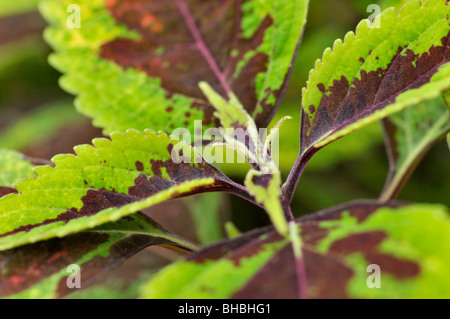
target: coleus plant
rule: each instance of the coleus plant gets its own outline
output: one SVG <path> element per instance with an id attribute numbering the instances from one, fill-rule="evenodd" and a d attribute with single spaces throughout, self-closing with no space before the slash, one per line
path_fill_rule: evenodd
<path id="1" fill-rule="evenodd" d="M 43 0 L 39 8 L 49 23 L 44 36 L 56 51 L 50 58 L 51 64 L 64 73 L 60 86 L 77 96 L 75 105 L 109 136 L 75 148 L 76 155 L 57 155 L 47 165 L 12 151 L 0 151 L 0 297 L 62 297 L 73 291 L 66 284 L 68 265 L 80 265 L 84 286 L 94 283 L 97 276 L 149 245 L 159 245 L 186 255 L 185 259 L 171 264 L 142 285 L 141 298 L 366 298 L 449 297 L 450 245 L 450 221 L 444 205 L 402 203 L 394 201 L 418 162 L 434 143 L 449 133 L 448 93 L 450 86 L 450 6 L 446 0 L 409 1 L 399 10 L 392 8 L 383 11 L 373 23 L 365 19 L 342 40 L 337 40 L 316 64 L 302 93 L 299 156 L 285 183 L 272 157 L 272 140 L 284 117 L 262 141 L 257 130 L 267 126 L 278 109 L 288 82 L 307 16 L 308 0 L 235 0 L 213 1 L 187 0 L 159 1 L 127 0 Z M 315 153 L 334 141 L 368 124 L 382 119 L 391 168 L 384 189 L 377 201 L 353 202 L 295 219 L 290 205 L 303 170 Z M 206 192 L 225 192 L 239 196 L 265 209 L 274 225 L 251 231 L 203 248 L 169 231 L 141 212 L 145 208 L 173 199 Z M 198 136 L 216 126 L 226 142 L 214 147 L 226 146 L 241 154 L 251 165 L 243 186 L 236 183 L 202 157 L 202 148 L 167 134 L 182 126 Z M 378 265 L 382 274 L 382 289 L 370 289 L 367 283 L 368 265 Z M 69 28 L 67 7 L 76 2 L 82 13 L 81 28 Z M 240 128 L 248 133 L 244 141 L 233 134 Z M 202 132 L 194 132 L 196 120 L 202 120 Z"/>

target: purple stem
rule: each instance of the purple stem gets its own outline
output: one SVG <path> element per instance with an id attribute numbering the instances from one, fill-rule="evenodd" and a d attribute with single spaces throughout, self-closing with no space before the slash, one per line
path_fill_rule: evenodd
<path id="1" fill-rule="evenodd" d="M 309 299 L 308 286 L 308 282 L 304 257 L 303 240 L 302 242 L 301 234 L 297 233 L 298 227 L 296 221 L 292 221 L 289 225 L 290 231 L 291 243 L 291 247 L 293 252 L 295 268 L 296 272 L 296 281 L 298 294 L 298 298 L 303 299 Z M 294 230 L 294 233 L 291 232 Z"/>
<path id="2" fill-rule="evenodd" d="M 310 299 L 308 292 L 308 285 L 307 278 L 306 269 L 303 256 L 299 258 L 295 257 L 295 263 L 297 275 L 297 285 L 300 299 Z"/>
<path id="3" fill-rule="evenodd" d="M 294 221 L 294 217 L 291 210 L 290 203 L 282 199 L 282 204 L 285 215 L 287 222 L 291 222 Z"/>
<path id="4" fill-rule="evenodd" d="M 319 149 L 310 148 L 304 152 L 299 155 L 283 187 L 283 201 L 287 206 L 291 203 L 300 178 L 307 164 L 312 157 Z"/>
<path id="5" fill-rule="evenodd" d="M 225 78 L 216 61 L 212 55 L 205 42 L 201 34 L 185 1 L 181 0 L 174 0 L 178 8 L 186 23 L 186 24 L 194 39 L 197 47 L 207 62 L 213 73 L 217 78 L 225 92 L 228 94 L 232 92 Z"/>

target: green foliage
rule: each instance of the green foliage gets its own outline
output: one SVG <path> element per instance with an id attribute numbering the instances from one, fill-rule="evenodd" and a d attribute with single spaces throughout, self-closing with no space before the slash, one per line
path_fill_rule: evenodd
<path id="1" fill-rule="evenodd" d="M 267 244 L 261 253 L 241 260 L 238 266 L 230 259 L 226 258 L 216 261 L 208 260 L 201 263 L 195 262 L 183 262 L 177 263 L 166 268 L 152 279 L 143 287 L 142 298 L 161 299 L 186 299 L 216 298 L 221 299 L 228 298 L 254 276 L 259 269 L 270 259 L 274 253 L 283 243 Z M 166 285 L 169 280 L 171 285 Z"/>
<path id="2" fill-rule="evenodd" d="M 307 163 L 316 152 L 330 143 L 366 125 L 400 111 L 409 106 L 438 97 L 450 88 L 450 58 L 447 53 L 447 45 L 450 35 L 449 23 L 447 18 L 450 14 L 450 7 L 442 0 L 429 0 L 423 3 L 411 0 L 398 11 L 393 8 L 388 9 L 375 18 L 373 23 L 366 19 L 359 23 L 355 33 L 348 32 L 344 40 L 336 40 L 332 49 L 326 49 L 322 59 L 317 61 L 314 70 L 310 72 L 307 87 L 303 89 L 300 140 L 300 155 L 283 188 L 284 197 L 291 202 L 298 181 Z"/>
<path id="3" fill-rule="evenodd" d="M 74 291 L 66 285 L 67 281 L 74 282 L 68 277 L 74 272 L 69 268 L 70 264 L 79 266 L 83 285 L 89 285 L 96 276 L 113 267 L 131 255 L 150 245 L 163 245 L 177 249 L 190 249 L 180 244 L 180 240 L 142 214 L 137 214 L 114 223 L 103 225 L 90 232 L 84 232 L 58 239 L 53 239 L 0 252 L 1 263 L 0 268 L 1 277 L 0 286 L 0 297 L 19 298 L 59 298 Z M 28 267 L 35 264 L 33 268 Z"/>
<path id="4" fill-rule="evenodd" d="M 215 115 L 220 121 L 223 127 L 221 131 L 225 141 L 225 145 L 231 148 L 244 157 L 247 162 L 253 167 L 247 174 L 245 181 L 245 185 L 250 193 L 255 199 L 256 203 L 261 204 L 266 210 L 275 226 L 280 233 L 286 235 L 288 229 L 281 202 L 281 179 L 280 172 L 276 165 L 272 159 L 272 145 L 273 139 L 278 129 L 287 118 L 284 118 L 271 130 L 263 144 L 256 126 L 253 120 L 234 94 L 230 94 L 228 102 L 219 95 L 207 84 L 202 82 L 200 86 L 205 95 L 216 110 Z"/>
<path id="5" fill-rule="evenodd" d="M 393 9 L 386 10 L 375 21 L 380 27 L 372 27 L 368 20 L 364 20 L 359 24 L 355 33 L 349 32 L 343 41 L 337 39 L 332 49 L 326 49 L 322 60 L 317 62 L 314 70 L 310 74 L 307 88 L 303 89 L 301 147 L 303 154 L 314 148 L 320 148 L 360 127 L 399 111 L 410 105 L 436 97 L 450 87 L 449 65 L 445 50 L 449 34 L 447 17 L 450 9 L 443 0 L 429 0 L 422 5 L 417 1 L 410 1 L 398 12 Z"/>
<path id="6" fill-rule="evenodd" d="M 385 200 L 393 199 L 397 194 L 419 162 L 435 142 L 439 140 L 450 132 L 450 118 L 449 109 L 441 96 L 439 98 L 418 104 L 392 116 L 384 120 L 389 158 L 390 158 L 391 171 L 380 199 Z"/>
<path id="7" fill-rule="evenodd" d="M 279 172 L 268 173 L 264 173 L 251 169 L 246 177 L 245 184 L 251 195 L 255 197 L 256 202 L 261 204 L 266 210 L 269 215 L 272 222 L 280 233 L 280 234 L 287 235 L 288 227 L 281 201 L 281 177 Z"/>
<path id="8" fill-rule="evenodd" d="M 0 0 L 0 17 L 9 15 L 16 14 L 33 10 L 35 10 L 39 1 L 40 0 L 18 0 L 12 1 L 4 0 Z"/>
<path id="9" fill-rule="evenodd" d="M 22 150 L 34 144 L 47 140 L 63 129 L 68 126 L 82 123 L 84 119 L 81 115 L 74 110 L 73 104 L 65 101 L 61 101 L 40 107 L 6 128 L 0 132 L 0 148 L 5 148 L 18 150 Z"/>
<path id="10" fill-rule="evenodd" d="M 222 222 L 221 214 L 222 210 L 222 206 L 226 201 L 225 195 L 218 193 L 212 193 L 210 194 L 202 194 L 200 197 L 186 198 L 186 203 L 190 211 L 195 224 L 196 233 L 199 243 L 203 245 L 207 245 L 218 241 L 223 238 Z M 205 216 L 205 208 L 208 208 L 207 216 Z"/>
<path id="11" fill-rule="evenodd" d="M 385 0 L 381 1 L 381 6 L 383 6 L 383 8 L 395 7 L 395 8 L 399 9 L 409 1 L 410 0 Z"/>
<path id="12" fill-rule="evenodd" d="M 450 221 L 447 209 L 438 205 L 414 205 L 395 208 L 378 206 L 374 204 L 364 203 L 343 206 L 308 216 L 298 221 L 304 243 L 303 250 L 307 273 L 308 295 L 313 298 L 449 298 L 448 284 L 449 257 L 446 252 L 450 247 Z M 241 298 L 261 298 L 272 296 L 279 298 L 296 298 L 299 293 L 296 281 L 296 272 L 290 245 L 271 230 L 260 234 L 248 234 L 231 241 L 221 243 L 194 254 L 186 261 L 176 263 L 163 270 L 142 287 L 142 298 Z M 381 269 L 381 289 L 370 289 L 367 284 L 369 274 L 366 270 L 370 264 L 378 264 Z M 220 248 L 221 256 L 214 255 Z"/>
<path id="13" fill-rule="evenodd" d="M 49 23 L 44 37 L 56 52 L 48 59 L 63 75 L 59 84 L 76 97 L 75 106 L 111 137 L 94 139 L 91 145 L 75 146 L 75 154 L 57 155 L 50 161 L 35 159 L 4 148 L 27 151 L 30 147 L 51 142 L 56 134 L 70 135 L 69 126 L 84 121 L 58 94 L 37 100 L 31 89 L 24 98 L 13 98 L 29 79 L 24 77 L 18 86 L 0 86 L 0 298 L 61 298 L 74 291 L 66 284 L 70 277 L 69 265 L 81 265 L 83 291 L 74 297 L 161 298 L 449 298 L 450 224 L 448 208 L 437 204 L 407 204 L 393 201 L 423 156 L 449 132 L 450 57 L 448 53 L 450 5 L 444 0 L 379 1 L 380 7 L 392 6 L 371 22 L 363 19 L 355 30 L 324 51 L 322 60 L 317 60 L 307 82 L 306 74 L 318 54 L 356 18 L 366 17 L 369 0 L 339 3 L 329 0 L 311 3 L 312 21 L 296 68 L 295 91 L 288 94 L 288 107 L 277 113 L 290 77 L 309 6 L 308 0 L 153 1 L 133 0 L 41 0 L 40 10 Z M 7 83 L 26 68 L 26 61 L 42 59 L 48 49 L 38 40 L 43 21 L 33 10 L 37 2 L 21 0 L 0 7 L 0 21 L 19 26 L 11 32 L 0 26 L 0 84 Z M 128 278 L 114 278 L 90 287 L 105 272 L 152 244 L 160 247 L 151 251 L 175 262 L 155 274 L 154 265 L 119 270 Z M 303 215 L 305 211 L 368 194 L 378 195 L 387 165 L 372 157 L 380 152 L 381 130 L 371 123 L 381 119 L 391 169 L 379 202 L 350 202 L 295 219 L 292 213 Z M 236 183 L 209 162 L 223 155 L 223 146 L 249 163 L 229 169 L 245 186 Z M 281 135 L 281 167 L 273 156 L 279 127 L 298 112 L 298 86 L 304 83 L 299 144 L 296 121 L 290 121 Z M 166 133 L 180 127 L 189 129 L 196 143 L 207 128 L 220 127 L 212 133 L 226 141 L 199 146 L 180 133 L 179 139 Z M 273 225 L 241 233 L 235 225 L 236 217 L 252 219 L 252 225 Z M 70 28 L 69 4 L 81 6 L 81 28 Z M 169 200 L 210 192 L 226 192 L 240 197 L 250 203 L 230 200 L 222 194 L 205 194 L 167 205 Z M 305 179 L 301 195 L 293 202 L 298 179 L 312 158 L 309 179 Z M 182 208 L 190 210 L 194 232 L 175 217 Z M 318 10 L 336 18 L 316 27 Z M 188 239 L 171 232 L 148 216 L 179 229 Z M 440 200 L 439 191 L 427 191 L 419 179 L 412 183 Z M 434 154 L 432 171 L 440 171 L 443 161 Z M 271 131 L 263 138 L 257 128 L 267 126 L 274 119 Z M 232 221 L 223 216 L 224 207 L 233 207 Z M 445 177 L 435 175 L 434 185 L 446 185 Z M 267 215 L 247 209 L 252 204 L 260 207 Z M 295 164 L 282 187 L 282 176 Z M 27 72 L 41 82 L 41 72 Z M 318 150 L 343 137 L 317 156 Z M 381 289 L 371 289 L 371 283 L 381 284 Z M 203 131 L 193 124 L 201 119 Z M 353 187 L 346 187 L 359 175 Z M 189 240 L 196 238 L 204 247 Z"/>

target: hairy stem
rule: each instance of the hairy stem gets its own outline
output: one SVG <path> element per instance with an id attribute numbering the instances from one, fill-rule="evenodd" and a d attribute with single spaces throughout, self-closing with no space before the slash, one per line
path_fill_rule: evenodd
<path id="1" fill-rule="evenodd" d="M 300 154 L 299 155 L 293 167 L 290 172 L 286 181 L 282 186 L 283 202 L 290 204 L 294 196 L 298 183 L 303 172 L 307 164 L 312 157 L 318 150 L 313 148 L 306 151 Z"/>
<path id="2" fill-rule="evenodd" d="M 286 201 L 282 200 L 282 205 L 285 215 L 286 219 L 288 223 L 294 221 L 294 217 L 292 213 L 291 206 L 290 208 L 290 203 Z"/>

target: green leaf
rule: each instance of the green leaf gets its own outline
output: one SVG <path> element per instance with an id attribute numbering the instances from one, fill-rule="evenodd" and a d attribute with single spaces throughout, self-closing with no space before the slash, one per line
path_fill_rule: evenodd
<path id="1" fill-rule="evenodd" d="M 410 0 L 382 0 L 380 6 L 384 8 L 394 7 L 398 9 L 399 9 L 409 1 Z"/>
<path id="2" fill-rule="evenodd" d="M 216 118 L 220 120 L 221 127 L 226 128 L 239 128 L 237 127 L 246 128 L 252 126 L 252 129 L 256 129 L 256 125 L 255 125 L 253 120 L 237 97 L 231 92 L 225 99 L 218 93 L 206 82 L 200 82 L 199 86 L 203 94 L 215 110 L 214 115 Z"/>
<path id="3" fill-rule="evenodd" d="M 368 20 L 364 20 L 359 24 L 355 33 L 349 32 L 343 41 L 337 40 L 332 48 L 325 51 L 322 61 L 317 61 L 315 70 L 311 72 L 307 87 L 303 91 L 302 140 L 301 144 L 302 152 L 315 148 L 320 148 L 362 126 L 423 100 L 432 99 L 450 87 L 450 58 L 446 50 L 450 29 L 447 17 L 450 12 L 450 8 L 444 0 L 428 0 L 422 5 L 417 0 L 411 0 L 398 13 L 392 8 L 383 12 L 380 17 L 380 28 L 372 28 Z"/>
<path id="4" fill-rule="evenodd" d="M 187 248 L 171 240 L 179 241 L 177 237 L 169 233 L 143 214 L 136 214 L 112 223 L 103 225 L 93 231 L 74 234 L 61 239 L 56 238 L 0 252 L 0 297 L 19 298 L 59 298 L 79 290 L 68 287 L 67 283 L 68 277 L 74 273 L 67 266 L 74 265 L 80 266 L 80 289 L 84 289 L 94 283 L 97 276 L 110 269 L 147 246 L 154 245 L 161 245 L 178 250 Z"/>
<path id="5" fill-rule="evenodd" d="M 357 26 L 356 35 L 352 32 L 348 33 L 344 41 L 336 40 L 333 50 L 326 50 L 322 61 L 317 62 L 315 70 L 311 72 L 307 88 L 303 90 L 302 143 L 303 152 L 312 147 L 319 148 L 361 126 L 387 116 L 421 100 L 426 100 L 437 96 L 450 86 L 448 56 L 445 51 L 450 29 L 446 18 L 450 11 L 444 0 L 429 0 L 421 6 L 419 1 L 412 0 L 397 13 L 394 9 L 385 10 L 380 17 L 381 28 L 371 28 L 368 20 L 364 20 Z M 414 20 L 414 24 L 409 23 Z"/>
<path id="6" fill-rule="evenodd" d="M 12 150 L 0 149 L 0 186 L 13 187 L 15 183 L 23 179 L 30 178 L 35 176 L 33 169 L 34 165 L 23 155 L 17 152 Z"/>
<path id="7" fill-rule="evenodd" d="M 222 97 L 206 82 L 200 82 L 199 86 L 203 93 L 215 110 L 214 114 L 221 123 L 221 128 L 214 134 L 219 134 L 226 140 L 218 146 L 225 146 L 234 150 L 240 155 L 253 167 L 260 169 L 264 164 L 261 142 L 258 129 L 253 119 L 244 108 L 242 104 L 234 94 L 230 93 L 227 100 Z M 213 148 L 218 145 L 214 142 L 207 146 Z"/>
<path id="8" fill-rule="evenodd" d="M 395 205 L 387 206 L 367 202 L 345 204 L 297 220 L 303 242 L 302 250 L 305 266 L 305 279 L 299 283 L 296 263 L 291 244 L 270 228 L 255 230 L 234 239 L 215 244 L 191 255 L 184 261 L 176 263 L 162 270 L 142 287 L 142 298 L 298 298 L 302 293 L 311 298 L 448 298 L 450 281 L 447 275 L 450 268 L 450 220 L 447 209 L 439 205 L 422 204 L 402 206 Z M 377 264 L 381 271 L 381 289 L 369 288 L 368 284 L 372 283 L 368 266 Z M 307 291 L 298 291 L 303 285 L 307 287 Z"/>
<path id="9" fill-rule="evenodd" d="M 142 298 L 167 299 L 184 298 L 193 299 L 216 298 L 228 298 L 254 276 L 258 269 L 262 267 L 284 244 L 277 235 L 277 242 L 268 244 L 262 245 L 261 241 L 252 242 L 252 247 L 247 251 L 250 257 L 240 256 L 238 248 L 236 252 L 232 250 L 223 243 L 216 245 L 212 251 L 208 247 L 200 259 L 195 255 L 189 258 L 189 261 L 179 262 L 167 267 L 154 276 L 154 278 L 144 285 L 142 292 Z M 246 246 L 241 240 L 240 246 Z M 220 255 L 215 258 L 209 255 Z M 224 255 L 229 252 L 229 256 Z"/>
<path id="10" fill-rule="evenodd" d="M 386 146 L 390 163 L 390 172 L 386 182 L 384 190 L 380 198 L 383 201 L 394 199 L 398 195 L 402 188 L 421 160 L 436 142 L 442 138 L 450 132 L 450 118 L 449 109 L 441 96 L 439 98 L 420 103 L 417 105 L 406 109 L 383 120 L 385 131 Z"/>
<path id="11" fill-rule="evenodd" d="M 121 273 L 120 270 L 116 270 L 113 275 L 109 274 L 108 276 L 103 282 L 92 285 L 85 289 L 78 290 L 66 296 L 64 299 L 77 299 L 75 300 L 83 299 L 87 300 L 108 299 L 137 299 L 140 294 L 139 289 L 143 282 L 147 281 L 154 273 L 154 272 L 160 268 L 155 265 L 150 265 L 146 264 L 141 266 L 142 270 L 138 269 L 139 274 L 133 274 L 132 278 L 126 273 Z M 152 266 L 158 269 L 151 269 Z"/>
<path id="12" fill-rule="evenodd" d="M 368 124 L 400 111 L 409 106 L 438 97 L 444 91 L 450 89 L 450 55 L 447 49 L 450 33 L 449 21 L 450 9 L 445 0 L 427 0 L 422 4 L 417 0 L 411 0 L 399 10 L 392 8 L 383 11 L 374 23 L 374 28 L 369 20 L 360 21 L 355 32 L 348 32 L 344 40 L 336 40 L 332 49 L 326 49 L 322 59 L 317 61 L 314 70 L 310 72 L 307 87 L 303 89 L 300 141 L 300 154 L 296 164 L 287 181 L 285 193 L 289 200 L 291 199 L 300 175 L 309 159 L 320 149 L 330 143 Z"/>
<path id="13" fill-rule="evenodd" d="M 150 127 L 168 132 L 178 127 L 185 127 L 193 132 L 194 120 L 203 120 L 204 129 L 215 125 L 213 110 L 199 88 L 198 83 L 204 80 L 224 96 L 233 92 L 262 127 L 268 124 L 281 101 L 290 73 L 292 63 L 306 19 L 308 0 L 283 1 L 271 0 L 256 0 L 215 2 L 209 1 L 152 1 L 134 0 L 130 1 L 82 0 L 46 0 L 41 3 L 41 11 L 52 26 L 45 31 L 45 37 L 57 53 L 50 58 L 51 64 L 64 73 L 61 84 L 68 92 L 78 95 L 76 105 L 81 112 L 94 119 L 94 124 L 103 128 L 108 132 L 133 128 L 141 130 Z M 82 13 L 81 28 L 68 28 L 66 24 L 70 14 L 66 12 L 69 4 L 79 4 Z"/>
<path id="14" fill-rule="evenodd" d="M 103 138 L 94 140 L 92 145 L 83 145 L 75 147 L 76 155 L 58 155 L 52 159 L 56 167 L 42 166 L 35 169 L 37 178 L 23 180 L 16 184 L 19 194 L 11 194 L 0 199 L 0 251 L 26 244 L 55 237 L 61 237 L 111 222 L 150 206 L 175 198 L 201 192 L 226 191 L 242 196 L 246 196 L 245 189 L 232 182 L 214 167 L 204 162 L 199 153 L 185 143 L 169 137 L 164 133 L 157 134 L 149 130 L 144 133 L 129 129 L 127 135 L 120 133 L 112 133 L 111 140 Z"/>
<path id="15" fill-rule="evenodd" d="M 448 91 L 443 94 L 443 97 L 448 107 L 449 106 L 450 108 L 450 91 Z M 450 150 L 450 132 L 447 136 L 447 140 L 449 147 Z"/>

